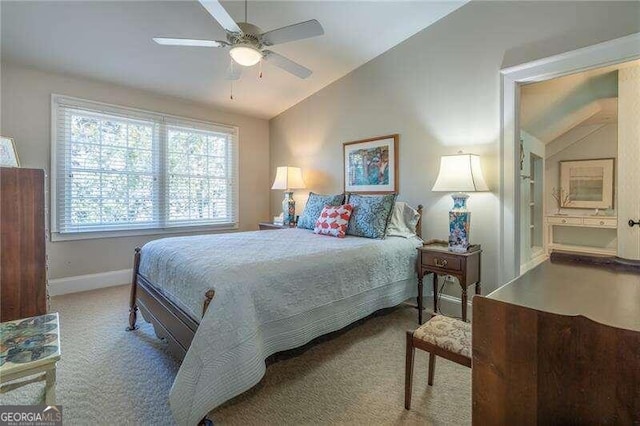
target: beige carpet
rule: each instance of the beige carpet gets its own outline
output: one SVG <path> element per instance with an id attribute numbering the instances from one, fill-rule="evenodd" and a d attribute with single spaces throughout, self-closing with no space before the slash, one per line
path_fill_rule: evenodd
<path id="1" fill-rule="evenodd" d="M 471 399 L 471 370 L 439 358 L 437 363 L 434 387 L 426 386 L 426 353 L 417 351 L 412 411 L 405 411 L 403 405 L 405 330 L 415 328 L 416 313 L 414 309 L 403 306 L 370 318 L 355 326 L 292 353 L 287 353 L 268 367 L 266 376 L 257 386 L 213 411 L 211 415 L 216 424 L 285 425 L 336 424 L 412 424 L 457 425 L 470 423 Z M 52 309 L 60 312 L 63 356 L 58 366 L 57 402 L 63 405 L 65 425 L 99 424 L 120 425 L 128 424 L 161 425 L 173 423 L 168 404 L 168 393 L 179 365 L 164 351 L 164 344 L 156 338 L 149 324 L 141 322 L 141 329 L 133 333 L 125 332 L 127 313 L 128 287 L 124 286 L 52 298 Z M 34 384 L 0 396 L 0 404 L 35 403 L 42 393 L 42 384 Z"/>

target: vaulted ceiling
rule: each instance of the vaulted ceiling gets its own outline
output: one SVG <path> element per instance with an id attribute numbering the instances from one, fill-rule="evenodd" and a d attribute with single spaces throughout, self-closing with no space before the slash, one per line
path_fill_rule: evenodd
<path id="1" fill-rule="evenodd" d="M 242 78 L 234 84 L 234 100 L 229 99 L 231 84 L 225 78 L 230 58 L 227 50 L 212 48 L 176 47 L 159 46 L 152 41 L 152 36 L 186 38 L 225 39 L 225 34 L 219 24 L 213 20 L 197 1 L 85 1 L 3 2 L 1 6 L 1 46 L 2 60 L 52 71 L 72 74 L 139 88 L 210 104 L 225 109 L 265 118 L 271 118 L 440 19 L 464 4 L 468 0 L 435 2 L 429 1 L 249 1 L 247 20 L 266 31 L 310 19 L 317 19 L 324 26 L 325 36 L 274 46 L 273 50 L 313 70 L 311 78 L 302 80 L 268 64 L 263 65 L 263 78 L 258 78 L 258 66 L 245 69 Z M 224 1 L 223 6 L 236 21 L 244 21 L 244 3 L 239 1 Z"/>
<path id="2" fill-rule="evenodd" d="M 639 65 L 640 61 L 632 61 L 626 63 L 594 69 L 546 81 L 526 85 L 521 88 L 521 101 L 520 122 L 521 128 L 544 143 L 548 144 L 575 128 L 615 123 L 617 119 L 617 99 L 618 87 L 617 70 L 623 67 L 635 66 Z M 587 130 L 582 129 L 577 134 Z"/>

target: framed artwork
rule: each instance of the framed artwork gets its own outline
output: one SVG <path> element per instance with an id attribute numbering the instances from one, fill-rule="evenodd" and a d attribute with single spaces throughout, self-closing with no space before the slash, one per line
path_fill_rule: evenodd
<path id="1" fill-rule="evenodd" d="M 392 193 L 398 191 L 398 148 L 399 134 L 384 136 L 344 143 L 343 148 L 344 188 L 345 192 L 364 193 Z"/>
<path id="2" fill-rule="evenodd" d="M 16 149 L 15 144 L 12 138 L 4 137 L 0 136 L 0 166 L 5 167 L 19 167 L 19 162 Z"/>
<path id="3" fill-rule="evenodd" d="M 560 207 L 567 208 L 602 209 L 613 208 L 614 178 L 614 158 L 601 159 L 566 161 L 560 161 L 560 184 L 562 189 L 568 194 L 562 201 Z"/>

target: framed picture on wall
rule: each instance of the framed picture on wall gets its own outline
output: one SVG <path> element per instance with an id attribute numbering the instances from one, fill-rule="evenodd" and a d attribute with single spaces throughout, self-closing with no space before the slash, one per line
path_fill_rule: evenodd
<path id="1" fill-rule="evenodd" d="M 604 209 L 613 208 L 614 178 L 614 158 L 607 158 L 601 159 L 566 161 L 560 161 L 560 181 L 561 187 L 568 195 L 567 199 L 562 202 L 562 208 Z"/>
<path id="2" fill-rule="evenodd" d="M 367 193 L 390 193 L 398 191 L 398 146 L 399 134 L 384 136 L 344 143 L 343 148 L 344 192 Z"/>
<path id="3" fill-rule="evenodd" d="M 0 136 L 0 166 L 5 167 L 18 167 L 20 166 L 15 144 L 12 138 Z"/>

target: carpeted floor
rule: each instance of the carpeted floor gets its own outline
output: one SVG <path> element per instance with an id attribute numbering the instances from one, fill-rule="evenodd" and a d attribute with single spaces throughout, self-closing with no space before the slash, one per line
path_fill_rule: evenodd
<path id="1" fill-rule="evenodd" d="M 417 350 L 412 411 L 403 410 L 405 330 L 415 328 L 416 311 L 408 306 L 402 306 L 372 317 L 356 325 L 282 357 L 268 367 L 266 376 L 257 386 L 223 405 L 210 414 L 216 424 L 273 425 L 346 424 L 384 424 L 457 425 L 470 423 L 471 401 L 471 370 L 443 359 L 438 358 L 434 387 L 428 387 L 426 383 L 427 354 Z M 168 404 L 168 394 L 179 364 L 166 353 L 163 342 L 156 338 L 150 325 L 141 320 L 141 329 L 133 333 L 125 332 L 127 313 L 128 287 L 122 286 L 52 298 L 52 310 L 61 313 L 62 359 L 58 365 L 57 397 L 64 410 L 64 425 L 100 424 L 119 425 L 131 424 L 160 425 L 173 423 Z M 0 396 L 0 404 L 35 403 L 42 394 L 43 384 L 33 384 Z"/>

